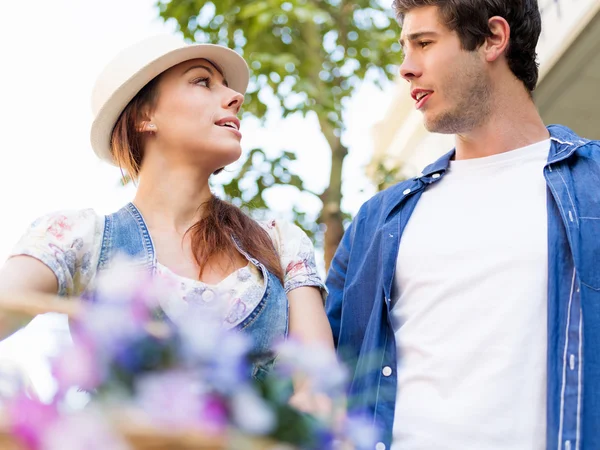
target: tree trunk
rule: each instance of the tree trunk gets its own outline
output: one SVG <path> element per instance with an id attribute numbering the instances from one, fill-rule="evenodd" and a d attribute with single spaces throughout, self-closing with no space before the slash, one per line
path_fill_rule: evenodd
<path id="1" fill-rule="evenodd" d="M 333 127 L 326 118 L 319 117 L 321 128 L 331 148 L 331 168 L 329 185 L 323 196 L 323 208 L 321 218 L 326 227 L 324 242 L 324 252 L 325 268 L 328 271 L 335 252 L 344 234 L 343 217 L 341 209 L 342 191 L 342 173 L 343 163 L 348 151 L 341 143 L 340 138 L 335 135 Z"/>

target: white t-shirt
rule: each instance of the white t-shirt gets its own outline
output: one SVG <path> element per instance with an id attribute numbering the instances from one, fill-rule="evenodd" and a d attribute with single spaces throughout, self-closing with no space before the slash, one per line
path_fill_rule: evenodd
<path id="1" fill-rule="evenodd" d="M 392 450 L 462 450 L 467 449 L 498 450 L 545 449 L 547 356 L 547 289 L 548 269 L 546 187 L 543 172 L 550 146 L 550 139 L 527 147 L 489 157 L 451 162 L 448 173 L 424 192 L 402 235 L 395 274 L 392 317 L 398 353 L 398 392 L 396 402 Z"/>

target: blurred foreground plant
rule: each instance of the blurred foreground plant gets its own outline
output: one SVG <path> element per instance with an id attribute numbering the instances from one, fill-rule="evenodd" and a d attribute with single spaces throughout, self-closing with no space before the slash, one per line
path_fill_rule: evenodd
<path id="1" fill-rule="evenodd" d="M 221 324 L 223 309 L 191 304 L 185 313 L 172 320 L 164 318 L 161 307 L 171 294 L 171 290 L 145 275 L 121 268 L 99 282 L 98 289 L 88 297 L 81 311 L 71 322 L 73 345 L 63 350 L 52 362 L 52 371 L 58 389 L 49 404 L 31 398 L 23 391 L 4 402 L 10 433 L 27 449 L 59 450 L 124 449 L 131 448 L 131 434 L 155 436 L 159 433 L 176 438 L 199 436 L 206 446 L 177 447 L 172 443 L 160 448 L 268 448 L 252 446 L 252 439 L 261 438 L 303 449 L 373 448 L 376 436 L 366 422 L 355 417 L 341 424 L 332 417 L 317 418 L 299 411 L 289 404 L 292 377 L 303 376 L 309 379 L 315 392 L 327 395 L 337 405 L 342 405 L 347 373 L 332 354 L 315 347 L 308 348 L 291 340 L 279 343 L 274 352 L 279 356 L 274 369 L 262 380 L 252 377 L 252 361 L 259 356 L 252 353 L 251 335 L 225 329 Z M 68 396 L 77 389 L 90 392 L 90 400 L 84 408 L 72 408 Z"/>

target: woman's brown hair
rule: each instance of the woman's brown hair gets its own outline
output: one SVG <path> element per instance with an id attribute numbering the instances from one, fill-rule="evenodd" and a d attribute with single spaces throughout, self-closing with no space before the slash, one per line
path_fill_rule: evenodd
<path id="1" fill-rule="evenodd" d="M 203 204 L 204 212 L 203 217 L 188 230 L 191 235 L 192 252 L 200 269 L 199 276 L 201 276 L 204 269 L 211 258 L 219 254 L 224 254 L 233 259 L 238 252 L 233 236 L 244 251 L 264 265 L 268 271 L 274 275 L 283 283 L 283 271 L 278 254 L 271 239 L 265 229 L 235 206 L 212 195 L 210 200 Z M 154 107 L 158 94 L 156 78 L 150 82 L 131 100 L 118 119 L 111 135 L 111 149 L 115 163 L 133 180 L 137 179 L 141 167 L 143 155 L 143 133 L 137 129 L 145 111 Z"/>

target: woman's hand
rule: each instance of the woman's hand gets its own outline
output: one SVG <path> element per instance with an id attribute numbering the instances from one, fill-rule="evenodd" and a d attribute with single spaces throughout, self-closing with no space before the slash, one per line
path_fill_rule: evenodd
<path id="1" fill-rule="evenodd" d="M 324 351 L 329 351 L 334 355 L 335 351 L 331 329 L 324 308 L 320 290 L 315 287 L 300 287 L 289 292 L 288 296 L 290 307 L 290 337 L 305 345 L 313 346 L 317 345 Z M 329 421 L 333 420 L 334 406 L 332 399 L 325 394 L 314 392 L 311 386 L 311 380 L 303 377 L 294 377 L 294 393 L 289 401 L 290 405 L 303 412 L 311 414 L 321 419 Z"/>
<path id="2" fill-rule="evenodd" d="M 295 392 L 289 401 L 289 404 L 300 411 L 311 414 L 320 419 L 327 421 L 331 421 L 332 419 L 334 409 L 332 399 L 323 394 L 313 392 L 309 389 L 305 389 Z"/>

